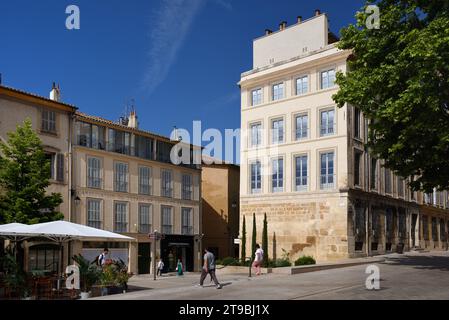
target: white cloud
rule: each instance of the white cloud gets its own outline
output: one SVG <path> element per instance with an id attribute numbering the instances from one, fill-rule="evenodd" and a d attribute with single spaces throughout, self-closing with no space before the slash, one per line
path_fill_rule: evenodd
<path id="1" fill-rule="evenodd" d="M 178 52 L 184 42 L 193 22 L 195 17 L 200 10 L 205 0 L 163 0 L 160 8 L 153 13 L 150 35 L 150 49 L 148 55 L 148 66 L 146 70 L 144 81 L 144 89 L 149 95 L 164 81 L 168 74 L 172 65 L 176 60 Z"/>

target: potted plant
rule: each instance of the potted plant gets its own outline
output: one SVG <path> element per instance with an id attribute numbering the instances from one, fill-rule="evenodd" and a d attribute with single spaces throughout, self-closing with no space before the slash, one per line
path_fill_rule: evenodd
<path id="1" fill-rule="evenodd" d="M 129 278 L 133 275 L 129 273 L 128 272 L 128 267 L 124 262 L 124 261 L 120 259 L 119 261 L 115 261 L 114 263 L 116 275 L 115 283 L 122 289 L 123 293 L 127 293 L 126 292 L 128 288 L 127 282 L 128 284 Z"/>
<path id="2" fill-rule="evenodd" d="M 101 287 L 101 294 L 102 296 L 110 294 L 112 292 L 111 288 L 115 285 L 116 279 L 116 274 L 114 265 L 110 264 L 104 266 L 102 273 L 100 275 L 99 280 Z"/>
<path id="3" fill-rule="evenodd" d="M 80 254 L 73 256 L 73 260 L 78 264 L 80 274 L 81 286 L 81 299 L 86 299 L 90 297 L 90 291 L 92 286 L 99 280 L 100 272 L 97 267 L 84 257 Z"/>
<path id="4" fill-rule="evenodd" d="M 15 258 L 12 254 L 8 253 L 2 258 L 2 262 L 4 271 L 4 277 L 3 279 L 5 286 L 17 294 L 18 298 L 24 299 L 30 296 L 30 290 L 27 284 L 26 277 L 25 273 L 17 262 Z"/>

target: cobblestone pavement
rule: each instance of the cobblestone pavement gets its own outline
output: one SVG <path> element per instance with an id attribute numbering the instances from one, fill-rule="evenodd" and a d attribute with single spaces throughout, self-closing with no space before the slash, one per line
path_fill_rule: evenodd
<path id="1" fill-rule="evenodd" d="M 380 268 L 380 290 L 366 290 L 365 283 L 368 276 L 365 272 L 368 265 L 363 265 L 305 273 L 295 275 L 269 274 L 250 278 L 246 275 L 218 274 L 219 281 L 223 284 L 223 289 L 217 290 L 207 277 L 204 288 L 194 286 L 199 282 L 199 274 L 193 273 L 187 274 L 181 277 L 167 276 L 154 281 L 152 276 L 135 276 L 129 284 L 134 291 L 124 294 L 102 297 L 96 299 L 130 300 L 225 300 L 278 300 L 325 299 L 362 299 L 366 300 L 377 299 L 387 300 L 398 299 L 449 299 L 449 252 L 438 252 L 416 253 L 412 252 L 402 255 L 394 254 L 387 256 L 386 262 L 374 264 Z"/>

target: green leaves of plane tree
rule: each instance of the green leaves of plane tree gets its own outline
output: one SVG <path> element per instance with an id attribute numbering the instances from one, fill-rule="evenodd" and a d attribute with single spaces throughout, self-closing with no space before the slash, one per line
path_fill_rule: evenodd
<path id="1" fill-rule="evenodd" d="M 413 190 L 430 192 L 434 187 L 440 190 L 449 189 L 449 1 L 399 0 L 382 0 L 376 2 L 380 10 L 380 29 L 368 29 L 365 23 L 368 15 L 363 11 L 356 14 L 357 23 L 341 30 L 341 39 L 338 45 L 340 49 L 352 50 L 349 60 L 347 74 L 338 73 L 336 81 L 340 88 L 333 98 L 341 108 L 345 103 L 358 107 L 370 121 L 369 130 L 368 148 L 373 156 L 385 160 L 385 165 L 403 177 L 414 177 L 410 185 Z"/>

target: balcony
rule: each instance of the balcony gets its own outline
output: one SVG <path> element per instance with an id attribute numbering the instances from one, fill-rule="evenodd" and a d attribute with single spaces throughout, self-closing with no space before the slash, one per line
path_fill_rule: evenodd
<path id="1" fill-rule="evenodd" d="M 325 190 L 334 189 L 335 187 L 335 183 L 336 175 L 328 174 L 326 175 L 321 175 L 320 178 L 320 188 L 321 190 Z"/>

